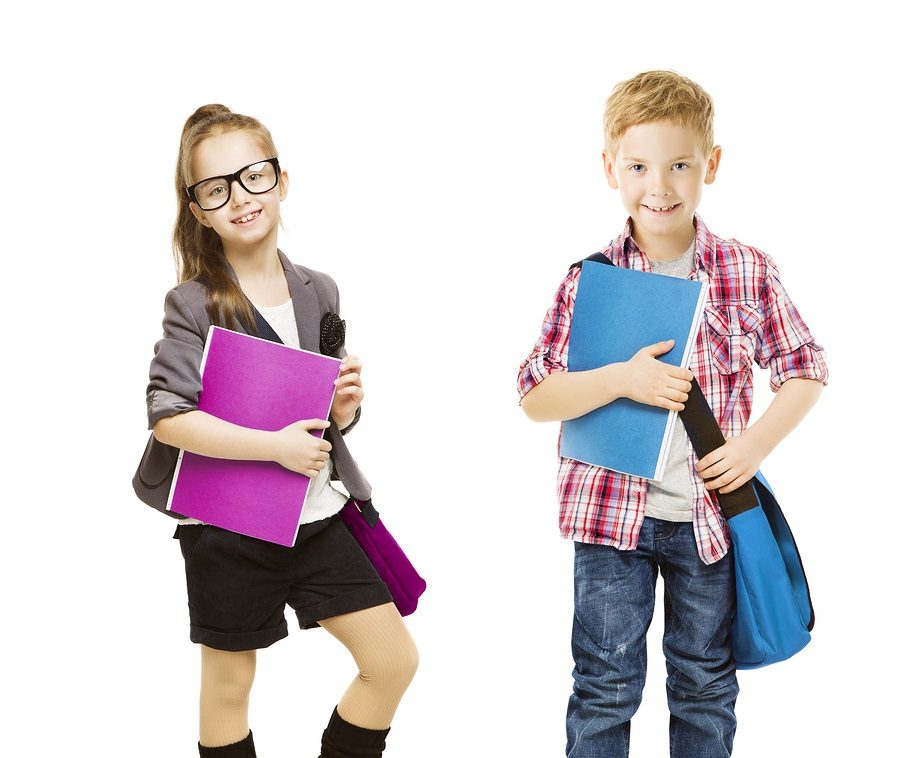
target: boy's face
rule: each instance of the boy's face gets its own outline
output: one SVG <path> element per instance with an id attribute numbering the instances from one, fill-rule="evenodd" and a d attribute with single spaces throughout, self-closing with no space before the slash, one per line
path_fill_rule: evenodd
<path id="1" fill-rule="evenodd" d="M 639 124 L 631 127 L 620 138 L 615 155 L 603 154 L 605 170 L 610 187 L 620 190 L 622 201 L 632 220 L 635 242 L 653 258 L 674 258 L 687 249 L 694 235 L 693 216 L 701 198 L 703 184 L 711 184 L 714 180 L 721 153 L 721 147 L 715 146 L 708 157 L 703 154 L 699 137 L 693 129 L 664 121 Z"/>

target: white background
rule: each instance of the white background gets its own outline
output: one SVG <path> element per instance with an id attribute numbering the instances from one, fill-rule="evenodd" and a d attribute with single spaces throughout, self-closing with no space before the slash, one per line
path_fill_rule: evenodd
<path id="1" fill-rule="evenodd" d="M 213 101 L 256 116 L 271 128 L 291 181 L 281 246 L 293 260 L 330 273 L 340 285 L 349 348 L 365 360 L 365 419 L 349 438 L 387 522 L 430 584 L 409 625 L 420 646 L 422 666 L 395 719 L 388 756 L 560 756 L 564 748 L 563 718 L 570 684 L 571 544 L 556 536 L 555 425 L 530 423 L 516 404 L 515 377 L 568 263 L 602 248 L 624 225 L 623 208 L 602 177 L 602 108 L 612 85 L 642 70 L 670 67 L 698 81 L 715 98 L 722 165 L 699 210 L 713 232 L 761 247 L 777 260 L 787 289 L 828 354 L 833 380 L 809 418 L 765 463 L 803 552 L 818 617 L 812 645 L 789 662 L 742 675 L 735 756 L 886 755 L 896 702 L 895 467 L 888 450 L 896 423 L 896 314 L 898 169 L 896 142 L 896 41 L 873 3 L 683 3 L 453 2 L 230 3 L 37 3 L 4 19 L 3 224 L 5 355 L 3 602 L 4 755 L 194 756 L 199 654 L 189 640 L 183 570 L 172 522 L 137 502 L 129 482 L 146 440 L 144 390 L 166 290 L 175 283 L 169 238 L 174 216 L 173 172 L 180 128 L 196 106 Z M 322 727 L 355 669 L 347 653 L 323 631 L 300 632 L 290 617 L 291 637 L 261 653 L 250 718 L 261 756 L 315 756 Z M 650 633 L 650 667 L 644 703 L 633 724 L 632 756 L 668 754 L 660 618 Z M 757 417 L 770 399 L 766 374 L 757 375 Z"/>

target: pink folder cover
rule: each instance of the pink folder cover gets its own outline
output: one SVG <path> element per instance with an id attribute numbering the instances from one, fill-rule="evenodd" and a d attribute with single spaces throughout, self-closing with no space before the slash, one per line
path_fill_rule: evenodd
<path id="1" fill-rule="evenodd" d="M 213 326 L 209 332 L 201 365 L 202 387 L 197 408 L 214 416 L 245 427 L 274 431 L 302 419 L 328 419 L 341 360 Z M 175 472 L 167 509 L 231 531 L 287 546 L 294 544 L 310 479 L 273 462 L 218 459 L 181 451 Z M 315 430 L 310 433 L 321 439 L 323 430 Z"/>

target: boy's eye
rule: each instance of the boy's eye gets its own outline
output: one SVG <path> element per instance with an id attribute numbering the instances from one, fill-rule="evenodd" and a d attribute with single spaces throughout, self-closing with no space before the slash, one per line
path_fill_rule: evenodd
<path id="1" fill-rule="evenodd" d="M 631 166 L 627 169 L 633 173 L 639 174 L 645 172 L 645 166 L 641 164 L 635 164 Z"/>
<path id="2" fill-rule="evenodd" d="M 683 171 L 687 169 L 689 165 L 683 162 L 678 162 L 673 165 L 673 169 L 677 171 Z"/>

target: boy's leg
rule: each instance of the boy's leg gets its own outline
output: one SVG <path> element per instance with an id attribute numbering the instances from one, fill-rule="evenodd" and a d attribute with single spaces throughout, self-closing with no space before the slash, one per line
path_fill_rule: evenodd
<path id="1" fill-rule="evenodd" d="M 711 565 L 704 564 L 699 557 L 691 523 L 658 522 L 669 525 L 669 533 L 665 540 L 660 527 L 657 543 L 658 557 L 665 584 L 665 622 L 663 648 L 667 663 L 667 691 L 670 714 L 670 751 L 673 758 L 719 758 L 731 755 L 736 723 L 734 708 L 739 691 L 731 647 L 731 626 L 735 605 L 732 554 Z"/>
<path id="2" fill-rule="evenodd" d="M 636 551 L 622 551 L 610 546 L 575 542 L 575 610 L 573 623 L 572 650 L 575 663 L 573 692 L 570 698 L 566 722 L 567 732 L 566 755 L 570 758 L 624 758 L 628 753 L 630 720 L 639 706 L 646 675 L 646 634 L 652 617 L 657 569 L 652 553 L 653 538 L 651 525 L 644 523 Z"/>

